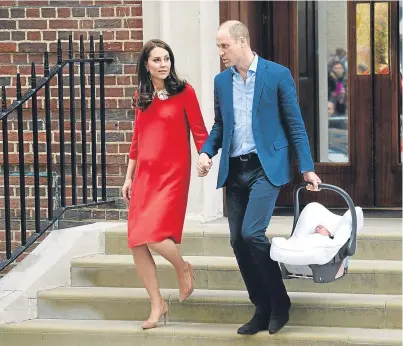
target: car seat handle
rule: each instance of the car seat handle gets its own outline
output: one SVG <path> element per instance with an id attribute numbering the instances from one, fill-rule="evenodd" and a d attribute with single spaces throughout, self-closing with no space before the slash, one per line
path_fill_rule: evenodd
<path id="1" fill-rule="evenodd" d="M 320 190 L 330 190 L 336 192 L 342 196 L 346 202 L 348 206 L 351 213 L 352 219 L 352 232 L 348 243 L 347 250 L 347 256 L 353 256 L 356 250 L 357 234 L 357 217 L 354 203 L 348 193 L 344 190 L 336 186 L 322 183 L 318 185 Z M 304 182 L 294 187 L 294 216 L 293 227 L 291 235 L 293 234 L 298 220 L 300 215 L 299 193 L 301 189 L 305 189 L 307 185 L 312 183 Z"/>

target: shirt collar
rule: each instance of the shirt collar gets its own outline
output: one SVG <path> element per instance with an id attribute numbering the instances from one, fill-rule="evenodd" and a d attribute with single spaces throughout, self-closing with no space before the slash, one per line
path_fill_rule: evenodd
<path id="1" fill-rule="evenodd" d="M 254 52 L 253 51 L 254 57 L 254 58 L 248 70 L 249 73 L 249 71 L 255 73 L 256 73 L 257 69 L 258 61 L 258 55 Z M 239 73 L 235 66 L 232 66 L 231 69 L 232 73 L 238 75 L 239 75 Z"/>

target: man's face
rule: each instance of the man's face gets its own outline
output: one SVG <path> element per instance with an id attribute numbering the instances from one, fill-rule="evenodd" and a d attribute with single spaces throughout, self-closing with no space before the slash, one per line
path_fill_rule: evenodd
<path id="1" fill-rule="evenodd" d="M 218 48 L 219 55 L 223 62 L 226 67 L 230 67 L 235 65 L 239 62 L 242 52 L 240 41 L 239 39 L 236 43 L 230 35 L 227 29 L 223 28 L 218 31 L 216 38 L 216 44 Z"/>

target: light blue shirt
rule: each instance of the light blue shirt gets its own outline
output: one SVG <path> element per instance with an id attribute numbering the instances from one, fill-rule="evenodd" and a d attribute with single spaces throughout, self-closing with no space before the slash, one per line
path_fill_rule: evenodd
<path id="1" fill-rule="evenodd" d="M 256 53 L 247 73 L 247 78 L 245 82 L 242 77 L 235 67 L 231 67 L 233 75 L 233 99 L 234 121 L 234 133 L 232 139 L 230 150 L 230 157 L 235 157 L 253 152 L 256 152 L 256 148 L 252 131 L 252 109 L 258 60 L 258 56 Z"/>

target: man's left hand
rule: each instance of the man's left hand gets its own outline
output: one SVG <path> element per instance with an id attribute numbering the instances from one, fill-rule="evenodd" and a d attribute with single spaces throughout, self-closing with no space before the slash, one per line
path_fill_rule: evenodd
<path id="1" fill-rule="evenodd" d="M 310 184 L 307 185 L 306 189 L 312 191 L 319 191 L 318 185 L 322 183 L 322 182 L 318 176 L 313 172 L 307 172 L 303 173 L 304 182 L 312 183 L 312 185 Z"/>

